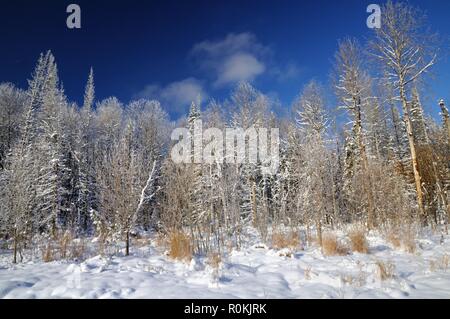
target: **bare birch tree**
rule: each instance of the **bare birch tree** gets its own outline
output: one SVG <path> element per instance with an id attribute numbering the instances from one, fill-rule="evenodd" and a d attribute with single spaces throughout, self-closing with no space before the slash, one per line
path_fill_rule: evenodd
<path id="1" fill-rule="evenodd" d="M 393 2 L 389 0 L 382 8 L 382 25 L 380 29 L 376 29 L 376 39 L 370 42 L 371 53 L 381 65 L 386 76 L 386 80 L 391 84 L 396 94 L 402 105 L 403 117 L 406 125 L 407 133 L 411 155 L 411 159 L 417 196 L 417 203 L 420 215 L 425 218 L 425 213 L 421 178 L 418 166 L 416 147 L 414 137 L 413 127 L 410 116 L 410 101 L 409 96 L 413 83 L 421 79 L 430 69 L 436 63 L 436 53 L 433 48 L 427 44 L 432 43 L 433 35 L 428 32 L 424 29 L 424 21 L 425 17 L 423 13 L 408 4 L 401 2 Z"/>

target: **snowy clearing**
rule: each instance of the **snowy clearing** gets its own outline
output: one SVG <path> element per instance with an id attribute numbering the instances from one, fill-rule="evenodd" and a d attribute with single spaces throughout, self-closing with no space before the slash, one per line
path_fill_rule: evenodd
<path id="1" fill-rule="evenodd" d="M 28 261 L 22 264 L 12 265 L 10 253 L 3 251 L 0 257 L 0 298 L 254 298 L 258 299 L 277 298 L 450 298 L 450 269 L 449 265 L 450 235 L 443 239 L 438 235 L 416 240 L 418 248 L 414 255 L 396 249 L 378 236 L 368 237 L 370 250 L 368 255 L 354 253 L 346 256 L 324 257 L 316 246 L 295 252 L 286 249 L 274 250 L 254 240 L 248 247 L 227 254 L 218 268 L 210 267 L 206 258 L 195 258 L 189 263 L 170 260 L 152 239 L 150 246 L 133 249 L 130 257 L 94 257 L 77 264 L 60 261 L 48 263 Z M 384 280 L 381 279 L 381 268 L 385 269 Z"/>

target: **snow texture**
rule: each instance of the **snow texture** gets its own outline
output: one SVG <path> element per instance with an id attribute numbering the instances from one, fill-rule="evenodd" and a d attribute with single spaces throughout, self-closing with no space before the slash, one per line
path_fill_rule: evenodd
<path id="1" fill-rule="evenodd" d="M 355 253 L 346 256 L 324 257 L 317 246 L 295 252 L 286 249 L 280 250 L 271 249 L 255 240 L 239 251 L 233 251 L 223 258 L 219 268 L 211 268 L 206 258 L 195 258 L 189 263 L 171 260 L 153 241 L 148 246 L 134 249 L 130 257 L 95 257 L 80 263 L 73 263 L 60 261 L 48 263 L 31 261 L 16 265 L 10 263 L 11 253 L 3 251 L 0 257 L 0 298 L 184 298 L 254 298 L 258 299 L 275 298 L 450 298 L 450 269 L 447 256 L 450 252 L 450 237 L 430 236 L 416 240 L 418 248 L 414 255 L 395 248 L 377 236 L 369 236 L 370 250 L 368 255 Z M 392 267 L 392 278 L 381 280 L 377 263 L 381 261 Z"/>

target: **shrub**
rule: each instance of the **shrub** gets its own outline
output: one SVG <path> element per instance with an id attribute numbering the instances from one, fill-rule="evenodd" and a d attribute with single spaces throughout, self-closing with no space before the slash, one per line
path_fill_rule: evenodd
<path id="1" fill-rule="evenodd" d="M 399 233 L 394 231 L 395 230 L 390 230 L 387 234 L 386 238 L 388 242 L 392 244 L 394 248 L 398 249 L 399 248 L 401 247 L 401 242 L 400 235 Z"/>
<path id="2" fill-rule="evenodd" d="M 175 231 L 169 234 L 169 256 L 174 259 L 181 260 L 190 261 L 192 258 L 193 251 L 190 237 L 180 231 Z"/>
<path id="3" fill-rule="evenodd" d="M 73 239 L 70 233 L 69 232 L 65 232 L 62 236 L 58 236 L 58 241 L 59 255 L 61 259 L 65 259 L 68 257 L 67 253 L 69 245 L 73 240 Z"/>
<path id="4" fill-rule="evenodd" d="M 290 233 L 286 234 L 282 232 L 274 232 L 272 235 L 272 246 L 276 249 L 290 248 L 294 249 L 299 247 L 300 244 L 298 232 L 292 231 Z"/>
<path id="5" fill-rule="evenodd" d="M 390 229 L 386 236 L 387 241 L 391 243 L 396 250 L 401 248 L 407 252 L 412 254 L 415 253 L 417 248 L 415 240 L 415 235 L 412 229 L 405 230 L 399 229 Z"/>
<path id="6" fill-rule="evenodd" d="M 439 271 L 437 270 L 445 271 L 449 268 L 450 264 L 450 259 L 449 255 L 445 254 L 439 258 L 435 260 L 431 260 L 430 263 L 430 271 Z"/>
<path id="7" fill-rule="evenodd" d="M 410 230 L 406 232 L 405 232 L 402 238 L 402 243 L 403 249 L 407 252 L 411 254 L 413 254 L 416 252 L 417 248 L 416 244 L 415 239 L 414 233 Z"/>
<path id="8" fill-rule="evenodd" d="M 361 228 L 353 228 L 348 235 L 349 239 L 350 239 L 351 249 L 353 252 L 364 253 L 362 254 L 367 254 L 369 250 L 368 247 L 368 243 L 365 234 L 364 230 Z"/>
<path id="9" fill-rule="evenodd" d="M 304 276 L 306 280 L 311 280 L 312 276 L 312 268 L 313 267 L 309 266 L 305 269 L 304 270 Z"/>
<path id="10" fill-rule="evenodd" d="M 219 253 L 210 253 L 208 257 L 207 264 L 213 268 L 214 269 L 218 269 L 222 261 L 221 256 Z"/>
<path id="11" fill-rule="evenodd" d="M 393 263 L 389 262 L 385 262 L 378 260 L 376 263 L 379 279 L 382 281 L 388 280 L 389 279 L 394 278 L 395 274 L 395 266 Z"/>
<path id="12" fill-rule="evenodd" d="M 52 244 L 47 244 L 43 250 L 42 251 L 42 260 L 46 263 L 54 261 L 54 256 L 53 249 L 51 245 Z"/>
<path id="13" fill-rule="evenodd" d="M 323 235 L 322 242 L 322 251 L 325 256 L 340 256 L 347 255 L 348 253 L 348 249 L 345 245 L 340 242 L 339 241 L 336 235 L 332 233 L 326 233 Z"/>

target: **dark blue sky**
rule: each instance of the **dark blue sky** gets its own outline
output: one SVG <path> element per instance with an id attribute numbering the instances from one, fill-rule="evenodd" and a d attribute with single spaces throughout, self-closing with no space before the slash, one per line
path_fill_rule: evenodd
<path id="1" fill-rule="evenodd" d="M 114 95 L 124 102 L 137 97 L 158 97 L 174 118 L 186 109 L 187 101 L 200 92 L 204 98 L 225 98 L 238 80 L 248 80 L 265 93 L 279 98 L 284 105 L 289 105 L 305 83 L 312 78 L 327 82 L 338 39 L 353 35 L 363 40 L 372 32 L 366 27 L 366 6 L 376 0 L 255 1 L 251 0 L 231 1 L 161 1 L 129 0 L 125 1 L 75 0 L 36 1 L 8 0 L 0 3 L 0 82 L 7 81 L 25 88 L 39 53 L 51 49 L 56 57 L 66 92 L 70 99 L 80 103 L 90 66 L 94 66 L 97 95 L 98 100 Z M 445 0 L 409 1 L 427 11 L 432 29 L 448 39 L 450 35 L 450 1 Z M 445 59 L 434 68 L 436 77 L 425 98 L 427 111 L 437 115 L 436 100 L 441 97 L 450 98 L 450 63 Z M 66 6 L 71 3 L 78 3 L 82 10 L 82 30 L 69 30 L 66 26 Z"/>

